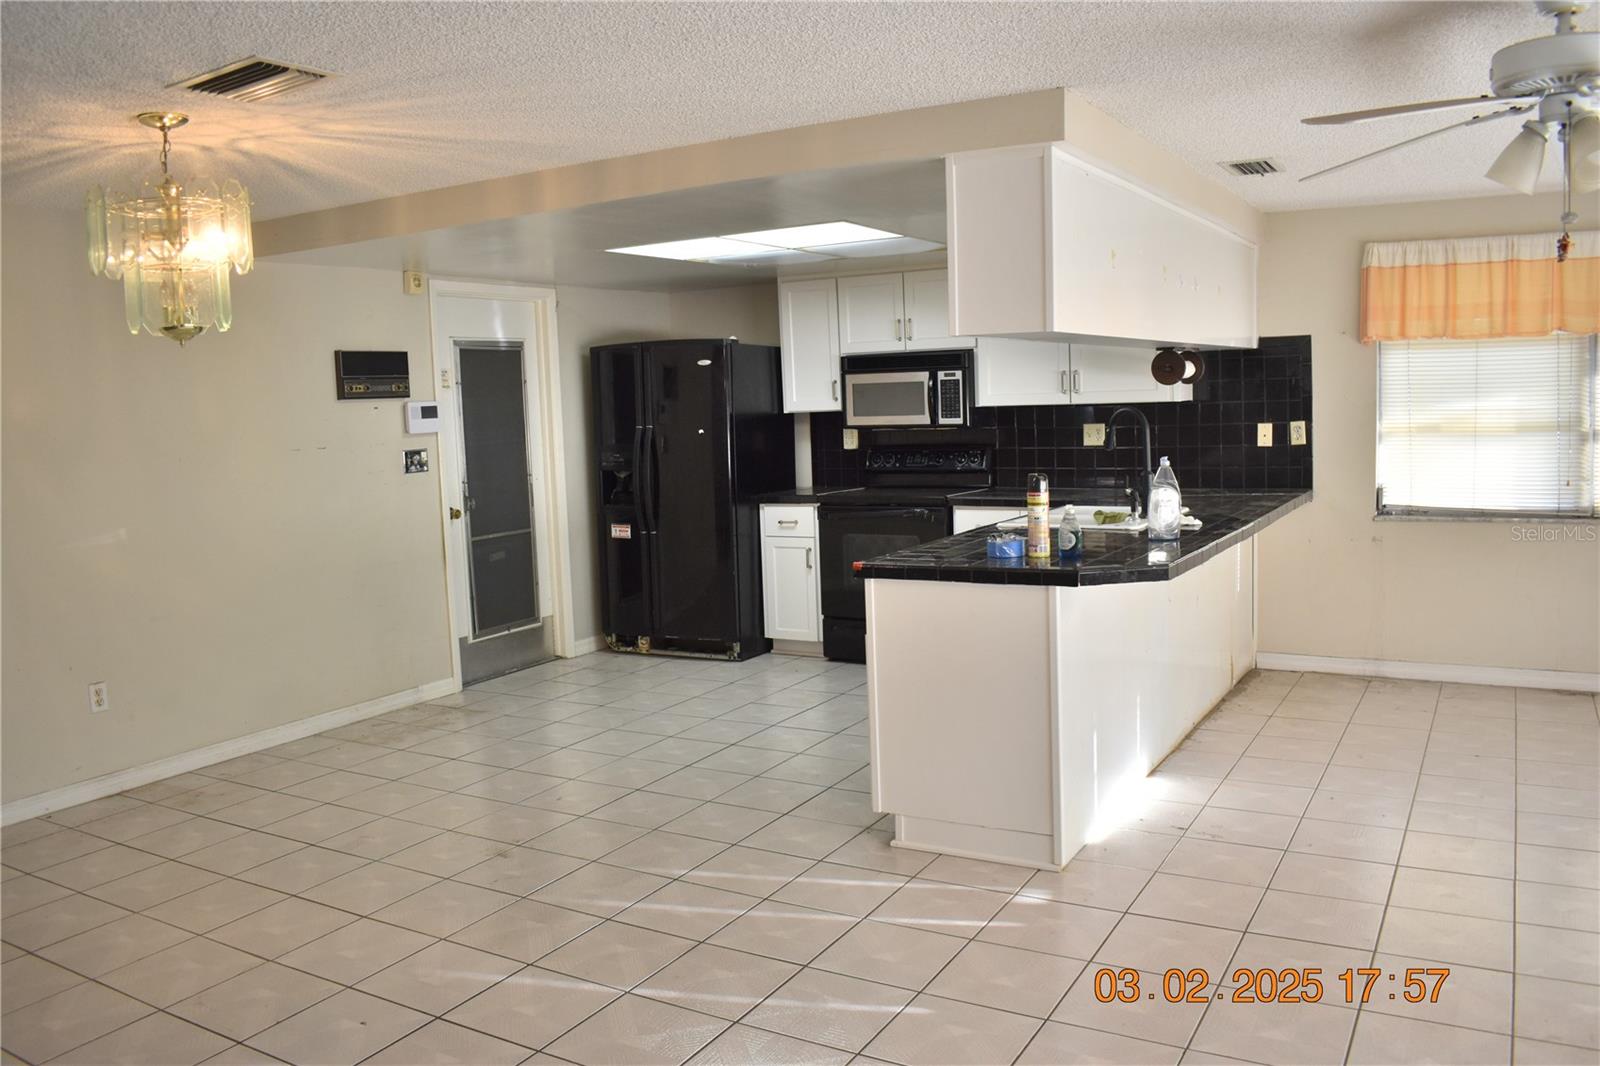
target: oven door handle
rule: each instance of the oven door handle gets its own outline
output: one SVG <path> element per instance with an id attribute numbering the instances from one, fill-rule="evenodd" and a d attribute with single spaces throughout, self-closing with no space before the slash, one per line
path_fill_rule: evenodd
<path id="1" fill-rule="evenodd" d="M 824 508 L 820 516 L 823 521 L 866 518 L 875 519 L 896 519 L 909 518 L 923 520 L 930 520 L 936 517 L 934 508 L 904 508 L 888 509 L 876 507 L 865 507 L 858 509 L 852 507 L 840 513 Z"/>

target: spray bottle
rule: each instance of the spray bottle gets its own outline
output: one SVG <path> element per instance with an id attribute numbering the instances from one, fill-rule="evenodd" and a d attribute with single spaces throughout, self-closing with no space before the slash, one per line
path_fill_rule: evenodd
<path id="1" fill-rule="evenodd" d="M 1027 517 L 1026 556 L 1030 559 L 1049 559 L 1052 554 L 1051 532 L 1049 528 L 1049 517 L 1050 507 L 1048 478 L 1042 473 L 1031 473 L 1028 478 L 1027 497 Z"/>

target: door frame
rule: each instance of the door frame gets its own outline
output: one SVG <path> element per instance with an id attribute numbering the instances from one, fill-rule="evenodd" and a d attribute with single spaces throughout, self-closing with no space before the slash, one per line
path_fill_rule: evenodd
<path id="1" fill-rule="evenodd" d="M 567 519 L 564 431 L 556 318 L 556 294 L 554 288 L 430 278 L 429 301 L 432 379 L 442 414 L 438 443 L 441 536 L 445 565 L 445 589 L 453 680 L 459 689 L 463 679 L 458 632 L 462 626 L 456 592 L 470 580 L 470 565 L 451 529 L 450 509 L 462 507 L 458 462 L 463 446 L 458 416 L 459 400 L 441 395 L 455 389 L 457 339 L 445 333 L 440 318 L 440 300 L 458 298 L 529 304 L 534 334 L 524 339 L 499 336 L 460 338 L 463 343 L 522 340 L 525 381 L 524 416 L 530 425 L 536 416 L 543 432 L 527 434 L 528 464 L 542 467 L 544 491 L 535 498 L 536 509 L 542 507 L 547 520 L 535 524 L 546 540 L 551 573 L 539 575 L 539 582 L 550 587 L 554 624 L 548 647 L 557 657 L 570 657 L 577 652 L 572 599 L 570 532 Z"/>

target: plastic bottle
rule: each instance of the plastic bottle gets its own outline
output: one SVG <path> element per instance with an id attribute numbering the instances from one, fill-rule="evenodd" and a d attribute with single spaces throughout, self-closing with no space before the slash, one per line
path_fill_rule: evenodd
<path id="1" fill-rule="evenodd" d="M 1058 527 L 1058 553 L 1061 558 L 1072 560 L 1082 556 L 1082 531 L 1073 505 L 1067 504 Z"/>
<path id="2" fill-rule="evenodd" d="M 1026 557 L 1030 559 L 1049 559 L 1051 555 L 1051 533 L 1049 527 L 1049 486 L 1047 477 L 1041 473 L 1031 473 L 1028 478 L 1027 497 Z"/>
<path id="3" fill-rule="evenodd" d="M 1179 539 L 1182 514 L 1181 494 L 1178 482 L 1167 457 L 1160 458 L 1159 468 L 1151 481 L 1148 512 L 1148 539 L 1167 541 Z"/>

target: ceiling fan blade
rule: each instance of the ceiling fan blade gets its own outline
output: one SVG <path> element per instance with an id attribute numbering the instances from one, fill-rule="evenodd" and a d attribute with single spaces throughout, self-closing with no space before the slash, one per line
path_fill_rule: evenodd
<path id="1" fill-rule="evenodd" d="M 1303 182 L 1335 172 L 1446 132 L 1526 112 L 1532 108 L 1532 103 L 1471 117 L 1467 120 L 1433 130 L 1362 155 L 1300 178 L 1299 181 Z"/>
<path id="2" fill-rule="evenodd" d="M 1394 116 L 1487 105 L 1506 105 L 1537 102 L 1540 97 L 1511 97 L 1503 98 L 1487 95 L 1480 96 L 1393 106 L 1319 116 L 1302 119 L 1302 124 L 1315 125 L 1325 125 L 1359 123 Z"/>

